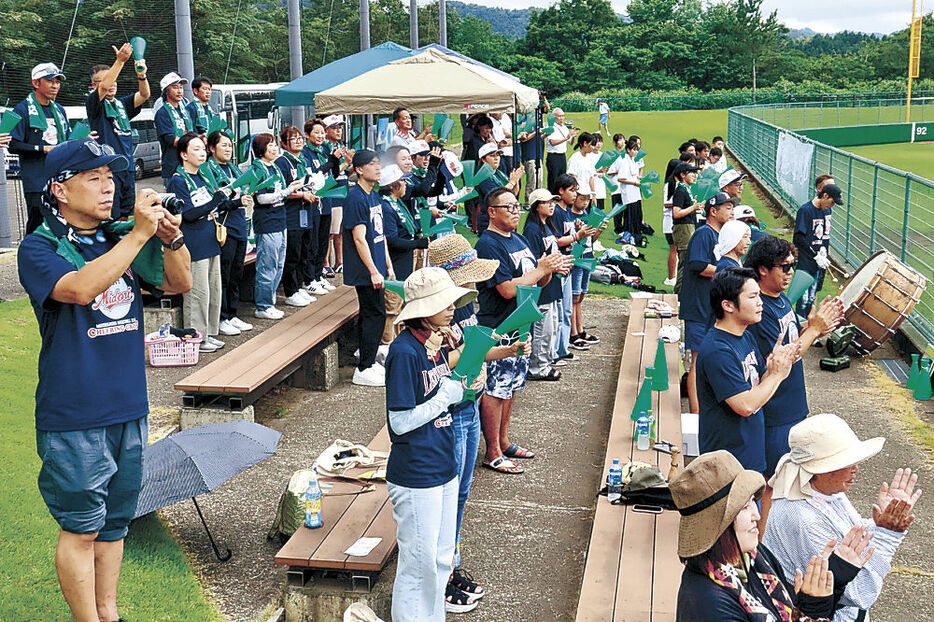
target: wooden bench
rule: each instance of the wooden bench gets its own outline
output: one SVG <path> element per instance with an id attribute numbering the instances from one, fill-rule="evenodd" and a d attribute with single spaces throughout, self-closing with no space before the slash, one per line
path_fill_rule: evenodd
<path id="1" fill-rule="evenodd" d="M 577 622 L 674 621 L 682 568 L 677 553 L 679 514 L 674 511 L 664 511 L 658 515 L 633 511 L 631 506 L 612 505 L 602 496 L 597 499 L 596 509 L 576 617 Z M 624 463 L 629 459 L 655 464 L 667 476 L 671 456 L 653 450 L 639 451 L 636 446 L 635 427 L 630 415 L 647 366 L 653 366 L 659 328 L 664 324 L 678 324 L 678 317 L 664 320 L 644 317 L 646 299 L 635 298 L 632 303 L 620 368 L 603 473 L 607 473 L 614 457 Z M 670 390 L 663 392 L 653 392 L 653 412 L 656 418 L 657 438 L 681 446 L 679 353 L 678 344 L 665 344 Z M 677 309 L 677 295 L 657 295 L 673 307 Z M 683 467 L 683 456 L 678 460 Z"/>
<path id="2" fill-rule="evenodd" d="M 341 286 L 316 302 L 299 310 L 248 341 L 176 383 L 175 389 L 184 392 L 183 405 L 190 408 L 219 403 L 233 410 L 239 410 L 251 404 L 274 386 L 296 372 L 303 372 L 307 377 L 299 379 L 298 384 L 307 384 L 314 355 L 335 338 L 338 330 L 345 324 L 354 320 L 358 313 L 357 298 L 353 287 Z"/>
<path id="3" fill-rule="evenodd" d="M 288 582 L 292 585 L 303 585 L 312 571 L 342 571 L 349 574 L 353 584 L 364 581 L 368 590 L 376 576 L 386 565 L 397 547 L 396 528 L 386 482 L 375 482 L 376 491 L 359 494 L 346 494 L 361 490 L 358 486 L 337 481 L 322 501 L 323 526 L 313 530 L 302 525 L 275 555 L 275 564 L 289 565 Z M 382 539 L 366 557 L 350 557 L 343 552 L 362 537 L 378 537 Z M 387 425 L 383 427 L 368 445 L 371 450 L 387 452 L 391 448 Z M 350 469 L 345 475 L 357 476 L 370 468 Z"/>

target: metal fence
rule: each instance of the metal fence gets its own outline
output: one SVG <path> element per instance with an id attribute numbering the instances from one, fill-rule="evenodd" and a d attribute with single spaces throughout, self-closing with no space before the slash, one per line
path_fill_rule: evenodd
<path id="1" fill-rule="evenodd" d="M 934 269 L 934 182 L 911 173 L 893 168 L 813 140 L 780 126 L 775 122 L 799 119 L 813 120 L 801 108 L 814 107 L 809 104 L 785 105 L 793 110 L 781 110 L 771 106 L 752 106 L 731 108 L 728 113 L 728 147 L 741 162 L 783 202 L 783 208 L 793 216 L 803 201 L 800 193 L 793 197 L 786 175 L 779 172 L 779 142 L 790 137 L 814 148 L 809 166 L 809 181 L 820 174 L 831 173 L 843 191 L 845 204 L 834 209 L 831 231 L 831 249 L 837 258 L 846 263 L 851 272 L 877 251 L 886 249 L 931 281 Z M 934 288 L 928 288 L 903 327 L 922 350 L 925 343 L 934 343 Z M 925 104 L 912 100 L 912 122 L 917 108 L 919 120 Z M 872 110 L 884 110 L 890 106 L 880 104 Z M 831 114 L 824 121 L 832 123 L 835 117 Z M 862 123 L 874 123 L 866 117 Z M 934 114 L 933 104 L 927 114 Z"/>

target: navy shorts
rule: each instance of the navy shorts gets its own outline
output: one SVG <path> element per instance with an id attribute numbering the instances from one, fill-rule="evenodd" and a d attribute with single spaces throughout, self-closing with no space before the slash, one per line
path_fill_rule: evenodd
<path id="1" fill-rule="evenodd" d="M 64 531 L 79 534 L 98 533 L 97 540 L 107 542 L 121 540 L 126 536 L 129 524 L 135 514 L 142 481 L 142 450 L 148 443 L 148 418 L 144 416 L 133 421 L 85 430 L 62 432 L 37 431 L 37 450 L 42 463 L 38 478 L 39 490 L 52 516 Z"/>
<path id="2" fill-rule="evenodd" d="M 703 340 L 711 326 L 705 322 L 701 321 L 684 320 L 684 343 L 685 349 L 695 352 L 699 350 Z"/>
<path id="3" fill-rule="evenodd" d="M 766 470 L 763 474 L 767 480 L 773 475 L 781 457 L 790 451 L 788 437 L 790 429 L 800 421 L 782 425 L 765 427 L 765 440 Z"/>
<path id="4" fill-rule="evenodd" d="M 506 400 L 511 399 L 516 391 L 524 389 L 528 372 L 529 361 L 527 356 L 517 356 L 487 362 L 487 369 L 486 392 L 493 397 Z"/>
<path id="5" fill-rule="evenodd" d="M 590 271 L 575 265 L 571 270 L 570 274 L 572 286 L 572 295 L 577 295 L 586 294 L 589 290 L 589 283 L 591 275 Z"/>

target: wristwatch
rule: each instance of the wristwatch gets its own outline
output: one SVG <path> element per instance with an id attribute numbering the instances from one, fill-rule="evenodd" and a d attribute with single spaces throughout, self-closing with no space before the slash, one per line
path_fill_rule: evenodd
<path id="1" fill-rule="evenodd" d="M 180 232 L 177 237 L 176 237 L 168 244 L 163 243 L 163 246 L 173 251 L 179 250 L 185 243 L 184 235 Z"/>

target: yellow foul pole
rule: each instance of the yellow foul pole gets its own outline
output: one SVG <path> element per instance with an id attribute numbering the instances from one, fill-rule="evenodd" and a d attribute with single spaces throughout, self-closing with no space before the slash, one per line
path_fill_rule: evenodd
<path id="1" fill-rule="evenodd" d="M 913 0 L 912 20 L 911 24 L 909 40 L 909 59 L 907 93 L 907 104 L 906 121 L 910 123 L 911 117 L 911 103 L 912 83 L 913 79 L 919 77 L 920 65 L 921 39 L 921 33 L 923 9 L 922 10 L 923 0 Z"/>

